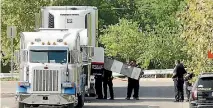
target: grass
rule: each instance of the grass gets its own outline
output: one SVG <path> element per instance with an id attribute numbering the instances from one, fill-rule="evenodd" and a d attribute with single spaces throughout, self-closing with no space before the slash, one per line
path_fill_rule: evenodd
<path id="1" fill-rule="evenodd" d="M 6 78 L 0 78 L 0 81 L 18 81 L 18 78 L 10 77 Z"/>

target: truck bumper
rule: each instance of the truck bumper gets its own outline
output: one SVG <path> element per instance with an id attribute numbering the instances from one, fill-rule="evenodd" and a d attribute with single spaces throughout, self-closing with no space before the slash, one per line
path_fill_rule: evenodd
<path id="1" fill-rule="evenodd" d="M 27 104 L 32 104 L 47 105 L 64 105 L 74 103 L 76 102 L 76 98 L 75 95 L 71 95 L 59 94 L 50 94 L 52 95 L 48 94 L 49 95 L 43 94 L 20 94 L 22 95 L 17 95 L 17 98 L 19 102 Z"/>

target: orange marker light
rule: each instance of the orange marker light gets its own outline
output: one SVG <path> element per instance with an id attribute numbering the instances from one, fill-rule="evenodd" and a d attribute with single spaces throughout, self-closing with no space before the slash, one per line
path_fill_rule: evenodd
<path id="1" fill-rule="evenodd" d="M 43 43 L 42 41 L 42 45 L 45 45 L 44 41 Z"/>
<path id="2" fill-rule="evenodd" d="M 64 45 L 67 45 L 67 42 L 64 42 Z"/>
<path id="3" fill-rule="evenodd" d="M 56 45 L 55 41 L 54 43 L 53 41 L 53 45 Z"/>
<path id="4" fill-rule="evenodd" d="M 50 45 L 50 42 L 46 43 L 49 45 Z"/>
<path id="5" fill-rule="evenodd" d="M 48 69 L 47 65 L 45 68 L 44 66 L 44 69 Z"/>
<path id="6" fill-rule="evenodd" d="M 208 57 L 209 59 L 213 59 L 213 54 L 209 49 L 208 53 Z"/>

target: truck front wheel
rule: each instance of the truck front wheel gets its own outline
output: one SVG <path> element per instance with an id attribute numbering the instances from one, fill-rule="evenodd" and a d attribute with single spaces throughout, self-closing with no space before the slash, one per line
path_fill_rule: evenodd
<path id="1" fill-rule="evenodd" d="M 68 105 L 66 105 L 68 106 L 64 108 L 74 108 L 74 104 L 70 104 Z"/>
<path id="2" fill-rule="evenodd" d="M 20 102 L 18 104 L 18 108 L 25 108 L 25 104 Z"/>
<path id="3" fill-rule="evenodd" d="M 82 108 L 84 105 L 84 93 L 83 95 L 79 95 L 78 93 L 78 102 L 75 108 Z"/>

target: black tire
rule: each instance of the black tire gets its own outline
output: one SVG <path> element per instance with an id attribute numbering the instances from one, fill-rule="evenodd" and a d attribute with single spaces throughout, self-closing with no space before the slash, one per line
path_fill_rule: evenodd
<path id="1" fill-rule="evenodd" d="M 189 103 L 189 108 L 193 108 L 193 107 L 191 103 Z"/>
<path id="2" fill-rule="evenodd" d="M 96 97 L 96 94 L 95 93 L 91 93 L 90 92 L 89 97 Z"/>
<path id="3" fill-rule="evenodd" d="M 67 107 L 64 108 L 74 108 L 74 104 L 68 104 Z"/>
<path id="4" fill-rule="evenodd" d="M 20 102 L 18 104 L 18 108 L 25 108 L 25 104 Z"/>
<path id="5" fill-rule="evenodd" d="M 89 95 L 87 94 L 85 94 L 85 97 L 89 97 Z"/>
<path id="6" fill-rule="evenodd" d="M 39 107 L 39 105 L 31 105 L 34 107 Z"/>
<path id="7" fill-rule="evenodd" d="M 78 95 L 78 102 L 76 106 L 74 107 L 77 108 L 83 108 L 84 104 L 84 94 L 80 95 Z"/>

